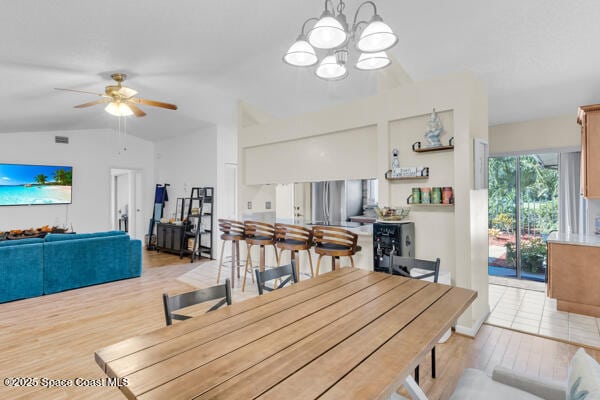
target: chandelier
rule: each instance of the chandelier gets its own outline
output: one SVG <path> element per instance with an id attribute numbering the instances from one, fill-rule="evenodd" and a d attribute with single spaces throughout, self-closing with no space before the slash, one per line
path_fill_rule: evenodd
<path id="1" fill-rule="evenodd" d="M 372 1 L 365 1 L 357 8 L 352 25 L 349 27 L 344 11 L 346 5 L 344 1 L 340 0 L 334 11 L 333 0 L 325 0 L 325 9 L 319 18 L 310 18 L 304 22 L 299 36 L 285 54 L 283 60 L 286 64 L 297 67 L 311 67 L 316 65 L 315 74 L 320 78 L 326 80 L 337 80 L 344 79 L 348 74 L 347 67 L 350 43 L 361 53 L 358 57 L 355 66 L 358 70 L 369 71 L 381 69 L 390 65 L 391 61 L 386 52 L 397 43 L 398 38 L 391 29 L 378 14 L 376 4 Z M 368 5 L 373 8 L 373 15 L 369 21 L 358 20 L 359 13 L 363 7 Z M 327 53 L 320 62 L 315 49 L 323 50 Z M 312 28 L 306 31 L 307 23 L 316 21 Z"/>

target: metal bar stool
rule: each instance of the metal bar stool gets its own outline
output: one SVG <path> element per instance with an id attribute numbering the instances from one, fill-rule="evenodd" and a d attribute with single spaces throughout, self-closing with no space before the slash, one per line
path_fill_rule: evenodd
<path id="1" fill-rule="evenodd" d="M 219 229 L 221 232 L 221 240 L 223 240 L 220 257 L 217 279 L 217 284 L 219 283 L 225 248 L 227 242 L 231 242 L 231 288 L 235 287 L 235 269 L 237 269 L 238 282 L 240 278 L 240 270 L 241 266 L 240 259 L 239 242 L 245 240 L 244 227 L 244 223 L 239 221 L 224 219 L 218 219 Z"/>
<path id="2" fill-rule="evenodd" d="M 267 223 L 255 221 L 244 221 L 244 231 L 247 248 L 247 254 L 242 291 L 245 291 L 246 278 L 248 269 L 253 267 L 251 256 L 251 248 L 256 245 L 260 246 L 260 253 L 259 266 L 260 271 L 264 271 L 265 263 L 265 246 L 272 246 L 275 252 L 276 262 L 279 266 L 279 257 L 275 243 L 275 229 L 274 225 Z M 253 275 L 252 270 L 250 275 Z"/>
<path id="3" fill-rule="evenodd" d="M 321 260 L 323 256 L 332 256 L 332 271 L 336 270 L 336 260 L 343 256 L 349 257 L 351 262 L 352 267 L 355 267 L 353 257 L 357 250 L 357 245 L 358 235 L 345 229 L 341 228 L 326 226 L 313 226 L 313 232 L 315 247 L 315 253 L 319 254 L 316 271 L 316 275 L 319 275 Z"/>
<path id="4" fill-rule="evenodd" d="M 307 251 L 311 274 L 311 277 L 314 277 L 313 265 L 310 250 L 313 244 L 313 235 L 312 230 L 308 229 L 303 226 L 277 223 L 275 225 L 276 247 L 280 249 L 279 256 L 281 261 L 282 252 L 286 250 L 291 251 L 291 260 L 292 264 L 295 264 L 296 276 L 298 280 L 300 279 L 299 262 L 297 258 L 298 251 L 304 250 Z"/>

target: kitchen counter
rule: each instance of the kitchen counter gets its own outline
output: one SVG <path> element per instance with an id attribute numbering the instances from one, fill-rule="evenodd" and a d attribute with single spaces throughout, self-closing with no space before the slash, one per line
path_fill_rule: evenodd
<path id="1" fill-rule="evenodd" d="M 600 247 L 600 235 L 596 235 L 592 236 L 588 235 L 582 235 L 567 233 L 563 233 L 555 232 L 548 236 L 547 243 L 556 243 L 577 245 L 592 246 Z"/>

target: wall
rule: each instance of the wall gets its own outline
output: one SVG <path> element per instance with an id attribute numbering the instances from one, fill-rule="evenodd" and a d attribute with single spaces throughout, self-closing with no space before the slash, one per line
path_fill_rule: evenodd
<path id="1" fill-rule="evenodd" d="M 508 153 L 520 153 L 536 151 L 552 150 L 556 151 L 577 149 L 581 147 L 580 127 L 576 121 L 576 114 L 571 115 L 492 126 L 489 129 L 489 143 L 490 155 L 502 155 Z"/>
<path id="2" fill-rule="evenodd" d="M 457 331 L 474 335 L 489 312 L 487 272 L 487 219 L 480 213 L 487 208 L 487 194 L 485 190 L 474 191 L 473 173 L 473 138 L 488 139 L 487 95 L 481 83 L 472 74 L 464 73 L 428 81 L 418 82 L 387 90 L 376 95 L 316 112 L 283 119 L 257 118 L 256 123 L 240 124 L 239 133 L 240 192 L 239 209 L 243 211 L 248 200 L 267 195 L 274 201 L 275 193 L 258 184 L 276 183 L 287 177 L 295 177 L 281 183 L 321 180 L 325 177 L 356 178 L 379 177 L 379 204 L 395 206 L 405 204 L 406 188 L 400 189 L 385 180 L 384 174 L 390 167 L 391 149 L 395 147 L 410 148 L 414 138 L 424 133 L 425 117 L 433 107 L 446 114 L 445 127 L 454 135 L 456 147 L 452 156 L 439 161 L 438 175 L 432 176 L 427 185 L 447 182 L 454 187 L 456 204 L 454 210 L 442 215 L 423 214 L 422 218 L 438 223 L 421 223 L 416 227 L 423 241 L 443 231 L 442 235 L 420 245 L 417 256 L 430 254 L 424 250 L 431 248 L 431 254 L 443 254 L 445 267 L 449 270 L 456 285 L 478 290 L 478 298 L 459 320 Z M 299 148 L 305 153 L 311 149 L 309 144 L 329 135 L 337 135 L 337 141 L 324 150 L 330 157 L 327 164 L 313 158 L 323 168 L 317 176 L 314 169 L 292 162 L 269 164 L 270 160 L 293 160 L 306 159 L 307 154 L 297 154 Z M 352 176 L 355 172 L 354 164 L 363 165 L 360 176 Z M 367 129 L 360 140 L 356 140 L 356 130 Z M 435 165 L 437 155 L 422 159 Z M 260 148 L 260 158 L 255 157 L 254 150 Z M 348 152 L 354 156 L 350 158 L 344 157 Z M 341 146 L 345 152 L 336 152 Z M 260 176 L 258 171 L 264 171 L 264 176 Z M 372 126 L 377 134 L 372 134 Z"/>
<path id="3" fill-rule="evenodd" d="M 189 197 L 192 187 L 215 187 L 215 197 L 218 201 L 219 191 L 217 185 L 217 127 L 211 127 L 189 135 L 169 139 L 155 143 L 155 163 L 157 182 L 170 184 L 168 190 L 169 200 L 165 208 L 164 216 L 168 218 L 180 218 L 176 213 L 177 198 Z M 213 235 L 213 258 L 217 254 L 215 246 L 217 242 L 217 235 Z M 202 245 L 208 245 L 208 237 L 202 236 Z M 213 232 L 215 232 L 217 218 L 213 218 Z M 204 216 L 203 223 L 207 222 Z M 184 209 L 184 216 L 187 211 Z"/>
<path id="4" fill-rule="evenodd" d="M 127 213 L 131 207 L 129 204 L 129 174 L 122 174 L 117 176 L 116 177 L 116 193 L 117 197 L 116 202 L 116 216 L 117 220 L 122 215 Z"/>
<path id="5" fill-rule="evenodd" d="M 48 205 L 0 207 L 0 230 L 35 227 L 46 225 L 71 225 L 76 232 L 91 232 L 107 230 L 111 228 L 110 198 L 111 168 L 123 168 L 140 170 L 143 175 L 143 192 L 149 195 L 143 202 L 144 206 L 138 215 L 145 220 L 151 217 L 154 175 L 153 164 L 153 143 L 131 136 L 127 138 L 128 150 L 120 155 L 115 131 L 108 130 L 91 130 L 0 134 L 0 162 L 7 163 L 62 165 L 73 165 L 73 193 L 71 205 Z M 67 145 L 55 144 L 55 135 L 68 136 L 71 142 Z"/>

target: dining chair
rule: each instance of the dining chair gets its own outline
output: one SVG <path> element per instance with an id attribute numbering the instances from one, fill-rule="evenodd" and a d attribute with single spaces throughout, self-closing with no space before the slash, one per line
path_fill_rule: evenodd
<path id="1" fill-rule="evenodd" d="M 258 269 L 255 270 L 257 287 L 259 295 L 262 295 L 264 290 L 271 291 L 282 288 L 290 282 L 297 283 L 298 281 L 296 271 L 295 261 L 290 262 L 292 263 L 283 266 L 271 268 L 261 271 Z M 281 282 L 272 288 L 265 285 L 266 282 L 272 281 L 273 280 L 281 280 Z"/>
<path id="2" fill-rule="evenodd" d="M 434 261 L 424 260 L 407 257 L 392 255 L 390 260 L 389 273 L 395 275 L 399 275 L 414 279 L 424 279 L 431 278 L 434 283 L 438 283 L 440 263 L 440 259 L 438 258 Z M 436 366 L 435 345 L 431 352 L 431 374 L 432 378 L 436 378 Z M 419 365 L 415 369 L 415 381 L 419 384 Z M 410 273 L 415 269 L 415 274 Z"/>
<path id="3" fill-rule="evenodd" d="M 175 313 L 174 311 L 194 305 L 221 298 L 221 300 L 213 305 L 207 312 L 213 311 L 219 308 L 225 304 L 232 305 L 230 280 L 227 278 L 224 284 L 196 290 L 173 296 L 163 293 L 163 301 L 166 324 L 167 326 L 172 325 L 173 320 L 185 320 L 192 317 Z"/>

